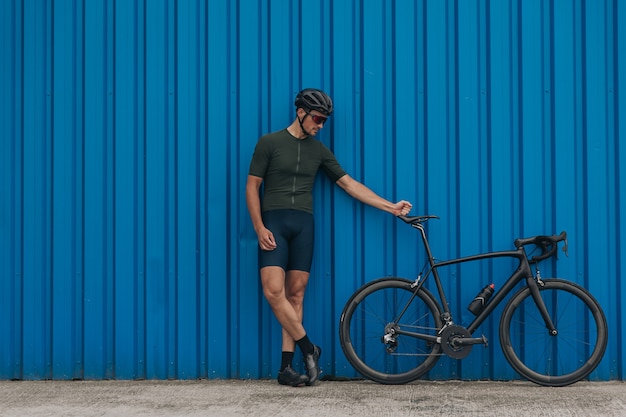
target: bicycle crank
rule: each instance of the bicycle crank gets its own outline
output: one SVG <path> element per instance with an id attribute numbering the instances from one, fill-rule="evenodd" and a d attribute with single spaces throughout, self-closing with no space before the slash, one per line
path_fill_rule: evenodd
<path id="1" fill-rule="evenodd" d="M 480 338 L 472 338 L 470 332 L 464 327 L 456 325 L 450 325 L 443 330 L 440 337 L 442 349 L 443 353 L 455 359 L 462 359 L 469 355 L 474 344 L 484 344 L 486 348 L 488 343 L 487 338 L 483 336 Z"/>

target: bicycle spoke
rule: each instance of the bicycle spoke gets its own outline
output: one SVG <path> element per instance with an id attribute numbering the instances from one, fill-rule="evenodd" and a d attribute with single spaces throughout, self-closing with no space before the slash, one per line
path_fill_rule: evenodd
<path id="1" fill-rule="evenodd" d="M 603 355 L 606 345 L 606 321 L 602 312 L 597 303 L 584 289 L 566 281 L 553 279 L 544 281 L 545 287 L 539 291 L 558 332 L 556 336 L 550 335 L 527 287 L 514 296 L 504 310 L 500 330 L 500 339 L 506 358 L 517 371 L 528 379 L 543 385 L 559 386 L 571 384 L 585 377 L 597 366 Z"/>

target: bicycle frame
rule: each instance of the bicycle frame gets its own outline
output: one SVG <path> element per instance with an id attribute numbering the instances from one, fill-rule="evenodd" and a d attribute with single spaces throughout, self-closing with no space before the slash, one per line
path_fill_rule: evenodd
<path id="1" fill-rule="evenodd" d="M 558 235 L 541 235 L 515 239 L 512 250 L 489 252 L 443 261 L 434 259 L 425 231 L 425 222 L 438 216 L 427 215 L 423 216 L 397 216 L 404 222 L 419 230 L 428 259 L 412 282 L 401 277 L 385 277 L 363 284 L 346 302 L 340 318 L 340 342 L 347 359 L 360 374 L 374 381 L 385 384 L 400 384 L 414 381 L 433 369 L 438 359 L 444 355 L 457 360 L 467 357 L 471 352 L 472 345 L 481 344 L 488 347 L 489 340 L 478 332 L 479 328 L 492 313 L 500 313 L 498 335 L 503 354 L 514 370 L 529 380 L 544 386 L 566 386 L 587 377 L 599 364 L 606 349 L 608 337 L 607 321 L 601 307 L 589 292 L 581 286 L 560 278 L 542 279 L 537 263 L 556 255 L 560 242 L 564 242 L 561 249 L 567 254 L 567 234 L 564 230 Z M 438 268 L 447 267 L 463 269 L 460 264 L 478 261 L 505 259 L 507 274 L 498 270 L 498 276 L 510 275 L 506 281 L 497 280 L 498 288 L 491 296 L 491 300 L 480 309 L 471 309 L 475 316 L 467 316 L 471 322 L 467 328 L 455 302 L 449 305 L 444 289 L 448 287 L 442 280 L 448 277 Z M 431 274 L 435 284 L 425 285 Z M 451 307 L 455 307 L 456 318 L 452 316 Z M 454 323 L 455 318 L 463 323 Z M 560 326 L 558 333 L 555 324 Z"/>
<path id="2" fill-rule="evenodd" d="M 539 294 L 538 283 L 534 278 L 524 247 L 522 246 L 515 250 L 498 251 L 479 254 L 437 262 L 433 256 L 423 225 L 420 223 L 411 225 L 419 229 L 430 267 L 416 286 L 415 295 L 432 272 L 443 309 L 444 328 L 452 323 L 451 311 L 437 270 L 441 267 L 481 260 L 500 258 L 504 257 L 517 259 L 519 263 L 517 268 L 500 289 L 495 292 L 491 300 L 466 328 L 472 335 L 493 311 L 506 297 L 521 280 L 525 279 L 538 309 L 546 324 L 547 328 L 551 335 L 556 335 L 556 329 L 550 318 L 543 300 Z M 483 338 L 467 339 L 465 344 L 483 343 Z M 409 335 L 418 336 L 413 332 L 405 332 Z M 401 318 L 402 312 L 396 323 Z"/>

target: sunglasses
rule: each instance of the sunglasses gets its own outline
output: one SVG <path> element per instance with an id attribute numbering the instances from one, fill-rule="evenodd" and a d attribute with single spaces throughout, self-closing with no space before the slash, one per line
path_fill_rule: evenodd
<path id="1" fill-rule="evenodd" d="M 317 115 L 312 114 L 308 112 L 305 113 L 308 115 L 309 115 L 315 124 L 324 124 L 327 120 L 328 118 L 323 116 Z"/>

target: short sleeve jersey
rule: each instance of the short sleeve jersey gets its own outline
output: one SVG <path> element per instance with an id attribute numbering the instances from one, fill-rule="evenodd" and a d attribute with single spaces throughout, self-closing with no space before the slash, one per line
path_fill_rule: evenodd
<path id="1" fill-rule="evenodd" d="M 311 137 L 303 139 L 296 139 L 285 129 L 280 131 L 268 134 L 260 138 L 255 149 L 250 166 L 249 174 L 255 176 L 263 178 L 264 191 L 262 201 L 262 211 L 281 209 L 294 209 L 313 213 L 313 204 L 312 191 L 317 172 L 321 168 L 334 183 L 346 174 L 339 164 L 331 151 L 321 142 Z"/>

